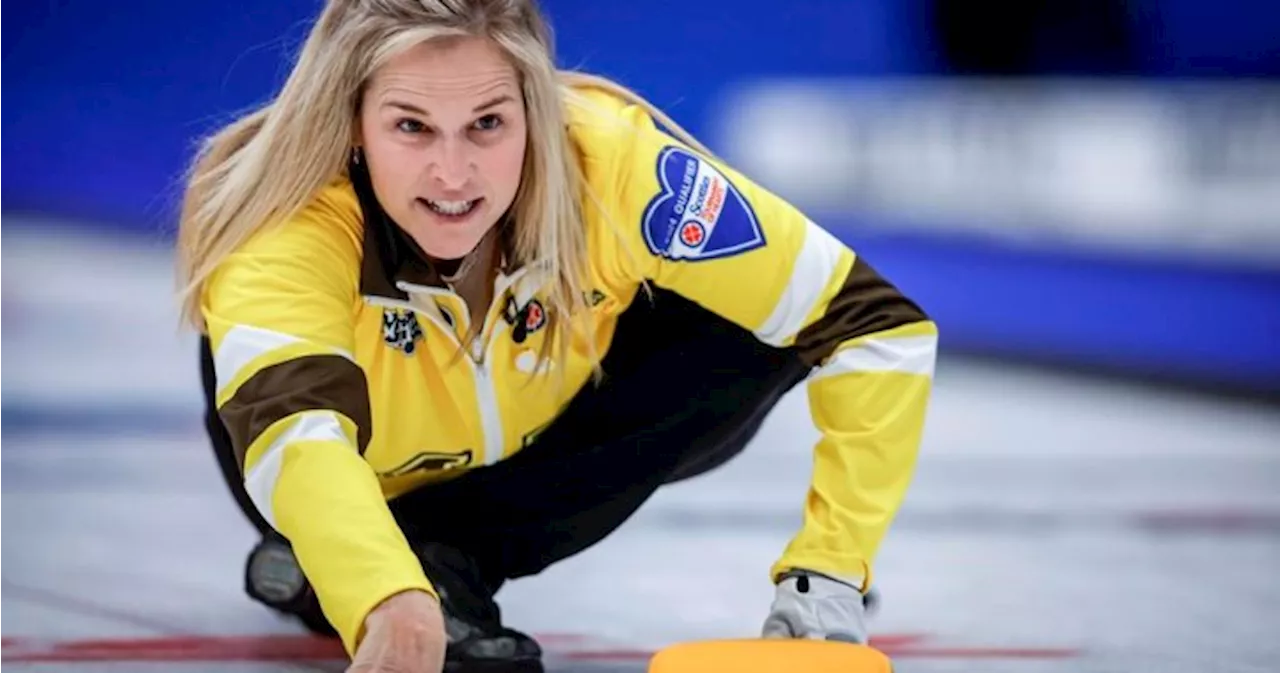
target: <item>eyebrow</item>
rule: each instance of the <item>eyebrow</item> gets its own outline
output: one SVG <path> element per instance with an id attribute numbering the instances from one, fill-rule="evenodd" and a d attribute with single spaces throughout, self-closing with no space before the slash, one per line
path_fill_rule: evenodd
<path id="1" fill-rule="evenodd" d="M 479 105 L 473 109 L 473 113 L 479 113 L 502 104 L 515 101 L 509 94 L 502 94 Z M 383 104 L 386 106 L 397 108 L 405 111 L 423 116 L 430 116 L 428 112 L 412 104 L 399 101 L 389 101 Z"/>
<path id="2" fill-rule="evenodd" d="M 473 109 L 473 113 L 478 113 L 505 103 L 515 101 L 509 94 L 501 94 Z"/>

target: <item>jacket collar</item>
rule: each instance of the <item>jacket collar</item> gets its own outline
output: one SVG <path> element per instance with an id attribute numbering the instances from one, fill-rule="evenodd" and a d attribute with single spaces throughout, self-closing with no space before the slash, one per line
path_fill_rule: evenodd
<path id="1" fill-rule="evenodd" d="M 366 167 L 361 163 L 351 162 L 348 167 L 350 178 L 361 208 L 364 224 L 363 249 L 360 282 L 360 294 L 366 298 L 406 302 L 409 298 L 405 285 L 451 292 L 437 269 L 433 267 L 420 248 L 383 209 L 377 199 Z M 512 259 L 511 225 L 507 222 L 499 223 L 503 260 Z M 522 269 L 501 276 L 508 284 L 524 274 Z"/>

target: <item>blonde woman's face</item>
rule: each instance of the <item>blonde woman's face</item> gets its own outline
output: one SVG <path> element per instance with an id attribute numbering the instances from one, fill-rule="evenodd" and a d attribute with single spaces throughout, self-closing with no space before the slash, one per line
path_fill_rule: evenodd
<path id="1" fill-rule="evenodd" d="M 526 143 L 526 116 L 518 75 L 495 44 L 484 38 L 452 38 L 423 43 L 391 60 L 374 75 L 362 99 L 358 142 L 363 148 L 375 193 L 386 212 L 431 256 L 440 259 L 457 259 L 473 249 L 511 206 L 520 183 Z"/>

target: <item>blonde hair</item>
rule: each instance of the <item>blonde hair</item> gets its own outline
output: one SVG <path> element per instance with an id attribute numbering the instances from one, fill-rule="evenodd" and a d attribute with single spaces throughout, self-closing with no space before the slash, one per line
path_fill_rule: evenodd
<path id="1" fill-rule="evenodd" d="M 205 284 L 212 273 L 234 250 L 262 228 L 288 219 L 345 169 L 353 141 L 359 98 L 366 82 L 381 65 L 402 51 L 428 40 L 459 36 L 487 36 L 503 49 L 519 73 L 526 107 L 528 136 L 523 179 L 514 202 L 514 264 L 534 264 L 551 277 L 546 297 L 551 338 L 566 348 L 563 317 L 588 316 L 585 289 L 588 262 L 581 200 L 585 196 L 599 207 L 599 199 L 587 192 L 577 157 L 565 127 L 565 105 L 574 88 L 598 88 L 644 108 L 660 125 L 697 150 L 711 153 L 658 109 L 634 92 L 606 78 L 556 69 L 549 28 L 532 0 L 329 0 L 315 23 L 284 86 L 272 101 L 219 130 L 204 142 L 187 177 L 177 240 L 178 274 L 182 319 L 201 331 L 204 327 L 200 306 Z"/>

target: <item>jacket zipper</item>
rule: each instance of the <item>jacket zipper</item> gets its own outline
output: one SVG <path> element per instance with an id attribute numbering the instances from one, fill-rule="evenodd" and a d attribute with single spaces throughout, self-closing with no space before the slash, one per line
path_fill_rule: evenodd
<path id="1" fill-rule="evenodd" d="M 485 453 L 485 465 L 492 464 L 502 459 L 505 445 L 503 428 L 495 383 L 487 366 L 488 357 L 484 357 L 482 341 L 476 341 L 475 375 L 478 407 L 480 411 Z"/>
<path id="2" fill-rule="evenodd" d="M 495 334 L 486 335 L 495 306 L 502 307 L 502 302 L 496 297 L 502 297 L 511 280 L 504 277 L 495 290 L 495 300 L 486 313 L 477 340 L 473 341 L 469 360 L 475 384 L 477 407 L 480 415 L 484 464 L 488 465 L 499 461 L 505 453 L 505 440 L 499 402 L 494 379 L 488 365 L 486 350 L 491 350 L 492 343 L 499 337 Z M 396 285 L 403 291 L 429 295 L 453 296 L 453 294 L 436 288 L 401 282 Z M 462 349 L 462 344 L 451 329 L 445 329 L 458 347 Z M 464 315 L 459 319 L 469 321 L 469 314 L 463 301 Z M 499 324 L 495 323 L 494 332 L 498 331 Z M 464 324 L 465 328 L 469 329 L 469 324 Z"/>

